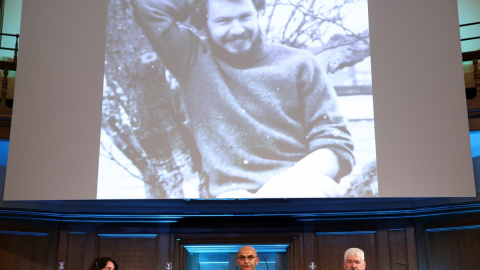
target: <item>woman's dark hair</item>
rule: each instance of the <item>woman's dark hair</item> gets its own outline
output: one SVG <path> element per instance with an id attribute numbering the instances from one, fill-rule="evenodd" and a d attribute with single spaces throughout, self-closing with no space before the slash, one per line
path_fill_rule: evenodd
<path id="1" fill-rule="evenodd" d="M 95 259 L 94 259 L 91 264 L 89 269 L 87 270 L 100 270 L 106 267 L 107 263 L 110 261 L 114 264 L 115 268 L 115 270 L 118 270 L 119 268 L 118 264 L 112 258 L 108 257 L 100 257 Z"/>
<path id="2" fill-rule="evenodd" d="M 207 11 L 208 1 L 210 0 L 195 0 L 193 1 L 194 5 L 194 10 L 191 16 L 191 19 L 190 23 L 198 29 L 202 30 L 206 30 L 206 25 L 208 10 Z M 258 13 L 259 12 L 265 10 L 266 2 L 266 0 L 251 0 L 255 7 Z M 230 1 L 234 2 L 240 0 L 223 0 L 226 1 Z"/>

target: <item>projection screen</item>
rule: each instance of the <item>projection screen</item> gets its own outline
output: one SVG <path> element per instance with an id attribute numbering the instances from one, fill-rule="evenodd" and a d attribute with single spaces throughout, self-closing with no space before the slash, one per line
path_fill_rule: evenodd
<path id="1" fill-rule="evenodd" d="M 4 200 L 13 200 L 224 198 L 375 197 L 456 197 L 475 196 L 464 89 L 456 2 L 427 0 L 386 3 L 379 0 L 331 1 L 310 0 L 286 1 L 267 0 L 265 8 L 236 9 L 224 12 L 217 21 L 212 10 L 202 28 L 191 17 L 183 16 L 181 1 L 159 1 L 153 8 L 142 1 L 115 0 L 107 1 L 23 0 L 21 35 L 10 146 Z M 242 36 L 233 40 L 216 33 L 226 24 L 225 20 L 247 28 Z M 164 22 L 179 19 L 160 30 Z"/>

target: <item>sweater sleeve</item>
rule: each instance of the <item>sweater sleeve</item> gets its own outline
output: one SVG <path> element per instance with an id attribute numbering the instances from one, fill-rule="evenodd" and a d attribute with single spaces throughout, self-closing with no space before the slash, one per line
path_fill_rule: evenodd
<path id="1" fill-rule="evenodd" d="M 186 27 L 180 24 L 180 22 L 185 22 L 191 14 L 193 9 L 187 0 L 165 0 L 161 1 L 155 0 L 132 0 L 132 4 L 136 20 L 143 29 L 163 63 L 175 77 L 179 78 L 188 68 L 190 62 L 193 61 L 194 55 L 200 39 L 191 31 Z"/>
<path id="2" fill-rule="evenodd" d="M 340 169 L 336 177 L 337 180 L 351 172 L 354 164 L 353 145 L 350 134 L 347 128 L 345 120 L 338 106 L 336 93 L 327 75 L 319 66 L 313 57 L 308 57 L 305 65 L 299 73 L 298 81 L 300 85 L 298 86 L 301 105 L 304 109 L 305 132 L 310 152 L 323 148 L 327 148 L 333 151 L 338 157 Z"/>

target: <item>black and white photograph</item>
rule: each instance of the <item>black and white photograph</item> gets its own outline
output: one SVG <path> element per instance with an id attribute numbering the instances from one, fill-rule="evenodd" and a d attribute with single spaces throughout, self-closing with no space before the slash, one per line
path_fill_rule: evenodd
<path id="1" fill-rule="evenodd" d="M 97 199 L 196 199 L 378 197 L 378 190 L 368 8 L 368 0 L 110 0 L 108 5 Z"/>

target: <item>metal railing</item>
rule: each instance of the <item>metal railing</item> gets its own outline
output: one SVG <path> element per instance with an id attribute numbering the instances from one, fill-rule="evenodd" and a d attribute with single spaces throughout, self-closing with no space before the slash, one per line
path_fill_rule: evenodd
<path id="1" fill-rule="evenodd" d="M 4 47 L 0 47 L 0 50 L 9 50 L 14 51 L 14 62 L 18 61 L 17 60 L 18 52 L 18 46 L 19 34 L 13 34 L 1 33 L 0 31 L 0 35 L 3 36 L 15 37 L 16 39 L 15 46 L 14 48 Z"/>
<path id="2" fill-rule="evenodd" d="M 472 61 L 473 69 L 472 73 L 473 77 L 474 87 L 466 88 L 467 105 L 468 117 L 469 119 L 480 118 L 480 104 L 474 99 L 480 91 L 480 73 L 478 63 L 479 58 L 480 60 L 480 50 L 476 50 L 472 51 L 462 52 L 462 58 L 463 62 Z M 480 36 L 473 36 L 469 37 L 460 39 L 461 42 L 468 41 L 476 40 L 480 39 Z M 469 26 L 480 25 L 480 22 L 473 22 L 459 25 L 460 28 Z M 470 124 L 470 130 L 478 130 L 479 126 L 472 121 Z M 473 100 L 470 104 L 469 100 Z"/>
<path id="3" fill-rule="evenodd" d="M 459 25 L 460 28 L 469 26 L 478 25 L 480 24 L 480 22 L 473 22 L 475 23 L 471 23 L 463 24 Z M 477 37 L 473 37 L 465 38 L 461 39 L 461 41 L 465 41 L 477 39 L 480 39 L 480 36 L 475 36 Z"/>
<path id="4" fill-rule="evenodd" d="M 463 61 L 472 61 L 473 59 L 477 59 L 478 61 L 480 55 L 480 51 L 471 51 L 467 52 L 463 52 L 462 55 Z M 480 25 L 480 20 L 479 22 L 475 22 L 463 24 L 460 24 L 459 27 L 465 29 L 465 27 L 477 25 Z M 462 42 L 467 41 L 476 40 L 480 39 L 480 36 L 471 36 L 473 37 L 461 38 L 460 41 Z"/>

